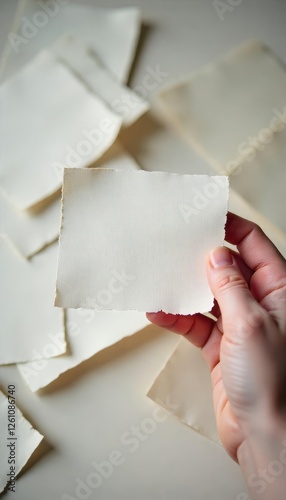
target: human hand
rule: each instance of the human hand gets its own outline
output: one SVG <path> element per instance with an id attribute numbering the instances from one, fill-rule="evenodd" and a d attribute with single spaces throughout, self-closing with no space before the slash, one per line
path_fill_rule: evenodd
<path id="1" fill-rule="evenodd" d="M 196 346 L 200 348 L 210 370 L 213 389 L 213 400 L 219 436 L 224 447 L 234 460 L 239 460 L 239 449 L 256 428 L 260 427 L 262 433 L 271 432 L 270 428 L 285 425 L 286 387 L 286 262 L 275 247 L 258 226 L 229 212 L 226 227 L 226 240 L 237 246 L 238 253 L 232 252 L 224 247 L 214 250 L 209 257 L 207 269 L 209 283 L 216 300 L 211 312 L 215 319 L 199 314 L 187 316 L 167 314 L 160 312 L 147 314 L 148 319 L 152 322 L 184 336 Z"/>

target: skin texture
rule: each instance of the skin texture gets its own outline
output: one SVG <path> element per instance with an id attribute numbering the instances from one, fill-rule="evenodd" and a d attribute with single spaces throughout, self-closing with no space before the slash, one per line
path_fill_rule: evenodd
<path id="1" fill-rule="evenodd" d="M 258 226 L 229 212 L 226 227 L 226 241 L 237 246 L 238 254 L 223 247 L 215 249 L 208 258 L 207 269 L 209 284 L 215 298 L 215 303 L 211 312 L 215 319 L 199 314 L 187 316 L 167 314 L 160 312 L 147 314 L 148 319 L 155 324 L 182 335 L 200 349 L 210 370 L 213 389 L 213 400 L 219 434 L 222 444 L 233 459 L 240 462 L 247 481 L 248 471 L 258 468 L 257 459 L 246 451 L 249 446 L 263 450 L 265 464 L 275 457 L 282 440 L 286 438 L 285 416 L 286 400 L 285 388 L 286 382 L 286 261 Z M 273 449 L 263 442 L 263 436 L 272 437 L 267 441 L 276 442 L 277 447 Z M 282 482 L 285 487 L 284 494 L 286 499 L 286 472 Z M 278 500 L 281 496 L 275 491 Z M 254 492 L 251 498 L 256 498 Z"/>

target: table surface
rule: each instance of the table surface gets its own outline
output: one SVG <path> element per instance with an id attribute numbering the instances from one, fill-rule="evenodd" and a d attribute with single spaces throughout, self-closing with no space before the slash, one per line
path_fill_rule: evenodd
<path id="1" fill-rule="evenodd" d="M 45 442 L 39 451 L 39 456 L 18 480 L 16 493 L 6 493 L 4 497 L 19 500 L 69 500 L 77 498 L 88 498 L 103 500 L 175 500 L 207 500 L 211 499 L 239 500 L 246 487 L 238 467 L 226 454 L 222 447 L 211 442 L 171 416 L 153 426 L 152 432 L 140 434 L 135 451 L 121 441 L 123 436 L 145 427 L 146 417 L 154 421 L 153 412 L 156 405 L 145 396 L 152 382 L 177 343 L 176 335 L 152 326 L 102 352 L 62 377 L 49 389 L 36 394 L 31 393 L 13 366 L 0 368 L 0 387 L 5 391 L 8 383 L 16 383 L 18 405 L 25 415 L 45 437 Z M 211 0 L 92 0 L 80 3 L 97 6 L 116 7 L 135 5 L 141 8 L 144 26 L 140 48 L 131 74 L 130 86 L 141 85 L 148 66 L 154 67 L 158 64 L 168 74 L 162 84 L 175 81 L 212 60 L 243 41 L 257 39 L 264 41 L 283 59 L 286 40 L 286 2 L 282 0 L 243 0 L 220 20 Z M 123 143 L 145 169 L 195 173 L 209 172 L 209 168 L 174 134 L 149 114 L 122 137 Z M 91 490 L 81 491 L 81 497 L 75 494 L 78 479 L 84 482 L 95 470 L 93 462 L 100 463 L 109 461 L 110 453 L 117 450 L 122 454 L 121 462 L 101 483 Z M 16 0 L 0 0 L 0 48 L 3 49 L 16 6 Z M 147 93 L 152 103 L 158 88 Z"/>

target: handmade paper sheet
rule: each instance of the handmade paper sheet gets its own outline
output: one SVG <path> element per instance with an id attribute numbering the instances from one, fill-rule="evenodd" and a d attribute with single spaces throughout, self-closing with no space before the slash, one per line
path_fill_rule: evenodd
<path id="1" fill-rule="evenodd" d="M 221 176 L 197 176 L 172 174 L 163 172 L 129 172 L 98 169 L 66 169 L 64 177 L 62 220 L 55 305 L 64 307 L 113 310 L 164 311 L 172 313 L 188 314 L 209 311 L 213 304 L 213 297 L 208 285 L 205 266 L 208 253 L 215 247 L 223 243 L 228 199 L 228 178 Z"/>
<path id="2" fill-rule="evenodd" d="M 90 93 L 70 71 L 47 51 L 44 51 L 12 78 L 0 87 L 0 99 L 1 113 L 0 132 L 1 138 L 0 175 L 1 189 L 10 200 L 20 209 L 27 209 L 53 194 L 61 187 L 63 167 L 81 167 L 89 165 L 99 158 L 113 143 L 119 131 L 122 121 L 120 117 L 107 108 L 105 104 L 94 95 Z"/>
<path id="3" fill-rule="evenodd" d="M 31 425 L 24 417 L 19 409 L 15 406 L 13 396 L 8 395 L 8 399 L 0 390 L 0 419 L 1 423 L 0 430 L 0 447 L 1 451 L 0 458 L 0 494 L 8 484 L 11 477 L 10 488 L 14 487 L 14 492 L 17 491 L 17 486 L 11 482 L 20 472 L 34 451 L 42 441 L 43 437 L 37 430 L 33 429 Z M 12 405 L 12 409 L 9 414 L 13 416 L 15 407 L 15 430 L 14 432 L 13 421 L 9 422 L 8 417 L 8 404 Z M 8 432 L 8 428 L 16 434 L 12 435 Z M 15 470 L 10 468 L 15 466 Z M 12 490 L 11 495 L 15 494 Z"/>
<path id="4" fill-rule="evenodd" d="M 51 2 L 44 7 L 31 1 L 31 5 L 27 7 L 20 23 L 18 33 L 9 33 L 8 42 L 12 48 L 8 62 L 5 75 L 10 76 L 22 66 L 31 60 L 39 51 L 48 46 L 65 33 L 70 34 L 80 39 L 97 53 L 107 68 L 123 83 L 127 80 L 134 56 L 140 32 L 141 18 L 138 8 L 132 7 L 117 9 L 91 7 L 67 2 L 65 6 L 57 2 L 52 7 Z M 34 19 L 41 24 L 41 29 L 35 25 Z"/>
<path id="5" fill-rule="evenodd" d="M 272 142 L 273 136 L 286 127 L 286 70 L 268 48 L 258 43 L 253 42 L 246 44 L 217 61 L 210 64 L 194 74 L 187 80 L 162 92 L 159 99 L 163 111 L 168 119 L 172 122 L 199 153 L 203 155 L 212 166 L 220 173 L 230 173 L 249 161 L 256 154 L 263 158 L 267 151 L 267 144 Z"/>
<path id="6" fill-rule="evenodd" d="M 230 177 L 230 184 L 233 188 L 259 211 L 264 217 L 268 217 L 271 222 L 276 225 L 284 232 L 286 237 L 286 205 L 285 201 L 286 187 L 286 128 L 273 136 L 271 141 L 262 146 L 262 150 L 253 155 L 252 160 L 239 169 L 236 173 Z"/>
<path id="7" fill-rule="evenodd" d="M 206 364 L 199 349 L 193 346 L 185 339 L 181 339 L 173 354 L 170 357 L 165 366 L 155 380 L 147 395 L 150 398 L 165 408 L 172 414 L 178 417 L 181 421 L 190 426 L 203 435 L 216 442 L 220 442 L 217 431 L 212 399 L 212 391 L 210 375 Z"/>
<path id="8" fill-rule="evenodd" d="M 94 94 L 105 102 L 108 106 L 112 110 L 121 117 L 123 121 L 123 125 L 128 126 L 135 122 L 138 118 L 148 110 L 150 106 L 147 102 L 129 88 L 119 82 L 106 68 L 100 61 L 95 52 L 88 51 L 87 47 L 78 40 L 69 36 L 61 39 L 51 48 L 52 53 L 62 62 L 66 64 L 87 86 Z"/>
<path id="9" fill-rule="evenodd" d="M 0 334 L 0 364 L 6 364 L 29 361 L 35 358 L 47 358 L 64 353 L 66 349 L 63 316 L 62 310 L 53 307 L 53 292 L 56 266 L 57 252 L 56 244 L 52 245 L 29 261 L 20 258 L 12 249 L 8 241 L 3 236 L 0 240 L 1 273 L 0 308 L 1 325 Z"/>
<path id="10" fill-rule="evenodd" d="M 4 196 L 0 192 L 0 210 L 1 214 L 0 225 L 0 232 L 6 234 L 17 250 L 24 257 L 28 258 L 32 256 L 48 244 L 52 242 L 58 237 L 60 222 L 60 195 L 58 197 L 41 210 L 35 212 L 23 211 L 19 210 Z"/>
<path id="11" fill-rule="evenodd" d="M 144 313 L 132 312 L 112 312 L 88 310 L 79 309 L 75 310 L 70 309 L 66 311 L 66 327 L 68 348 L 67 353 L 61 356 L 49 359 L 41 360 L 36 359 L 32 362 L 19 364 L 18 369 L 32 391 L 35 391 L 46 386 L 59 377 L 60 374 L 74 367 L 93 356 L 100 351 L 112 345 L 125 337 L 132 335 L 146 327 L 149 323 Z"/>

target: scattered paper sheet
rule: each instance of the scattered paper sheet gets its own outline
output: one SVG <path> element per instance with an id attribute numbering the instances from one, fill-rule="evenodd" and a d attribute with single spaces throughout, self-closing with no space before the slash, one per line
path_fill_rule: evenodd
<path id="1" fill-rule="evenodd" d="M 41 360 L 36 359 L 32 362 L 18 365 L 18 369 L 32 391 L 35 391 L 46 386 L 59 377 L 60 374 L 78 365 L 91 357 L 100 351 L 110 346 L 124 338 L 133 334 L 146 327 L 149 323 L 144 313 L 132 312 L 110 312 L 78 309 L 74 310 L 71 309 L 66 311 L 66 326 L 68 349 L 67 353 L 56 358 Z"/>
<path id="2" fill-rule="evenodd" d="M 1 214 L 0 229 L 0 233 L 7 235 L 17 250 L 24 258 L 29 258 L 39 251 L 48 244 L 56 240 L 59 234 L 61 207 L 60 196 L 37 211 L 25 211 L 17 210 L 0 192 L 0 210 Z M 124 149 L 117 140 L 106 155 L 100 160 L 100 165 L 105 168 L 124 170 L 141 169 L 135 161 Z"/>
<path id="3" fill-rule="evenodd" d="M 127 80 L 133 60 L 139 37 L 141 20 L 140 11 L 134 7 L 120 8 L 122 9 L 98 8 L 69 3 L 63 6 L 60 2 L 48 3 L 45 8 L 32 2 L 26 9 L 21 21 L 18 33 L 9 33 L 8 38 L 12 48 L 6 69 L 6 77 L 10 76 L 22 66 L 27 63 L 40 51 L 54 42 L 65 33 L 70 34 L 80 39 L 97 53 L 108 69 L 123 83 Z M 33 18 L 38 12 L 42 13 L 41 19 L 45 16 L 47 27 L 37 28 L 33 22 Z"/>
<path id="4" fill-rule="evenodd" d="M 35 355 L 41 358 L 47 358 L 64 353 L 66 349 L 64 330 L 63 313 L 61 309 L 54 308 L 52 304 L 55 274 L 57 254 L 56 244 L 52 245 L 29 261 L 20 258 L 12 251 L 8 241 L 3 236 L 0 240 L 1 280 L 3 284 L 0 291 L 0 315 L 1 319 L 0 340 L 0 364 L 8 364 L 33 360 Z"/>
<path id="5" fill-rule="evenodd" d="M 285 199 L 286 185 L 286 112 L 285 114 L 285 130 L 273 135 L 272 140 L 260 151 L 258 151 L 250 163 L 246 164 L 238 170 L 237 174 L 230 177 L 230 185 L 253 206 L 258 211 L 285 232 L 286 239 L 286 219 L 285 215 L 286 211 Z"/>
<path id="6" fill-rule="evenodd" d="M 82 167 L 91 164 L 103 154 L 113 143 L 119 131 L 122 121 L 120 117 L 109 110 L 104 103 L 88 91 L 70 71 L 47 51 L 43 51 L 21 71 L 0 87 L 0 99 L 1 113 L 0 132 L 1 140 L 0 172 L 1 188 L 6 195 L 19 209 L 27 209 L 53 194 L 61 187 L 63 167 Z"/>
<path id="7" fill-rule="evenodd" d="M 237 214 L 242 217 L 252 221 L 259 225 L 266 234 L 276 246 L 279 250 L 282 255 L 286 258 L 286 236 L 284 232 L 274 225 L 265 217 L 260 213 L 250 204 L 235 191 L 230 188 L 229 207 L 230 211 Z"/>
<path id="8" fill-rule="evenodd" d="M 268 48 L 258 43 L 253 42 L 246 44 L 217 61 L 205 67 L 180 84 L 166 90 L 161 93 L 159 101 L 165 114 L 199 153 L 220 173 L 230 173 L 241 165 L 247 163 L 252 154 L 259 153 L 263 147 L 267 153 L 267 145 L 275 134 L 286 126 L 286 73 L 284 68 Z"/>
<path id="9" fill-rule="evenodd" d="M 213 297 L 208 285 L 205 264 L 208 253 L 215 247 L 223 244 L 228 195 L 228 178 L 221 176 L 201 176 L 181 175 L 162 172 L 128 172 L 99 169 L 65 169 L 63 193 L 63 208 L 55 305 L 72 308 L 82 307 L 89 309 L 155 311 L 161 310 L 173 313 L 189 314 L 209 311 L 213 304 Z"/>
<path id="10" fill-rule="evenodd" d="M 58 197 L 41 210 L 36 212 L 23 211 L 19 210 L 0 193 L 0 210 L 1 214 L 0 227 L 0 232 L 7 235 L 10 240 L 23 257 L 28 258 L 32 256 L 48 244 L 52 242 L 58 237 L 60 222 L 60 197 Z"/>
<path id="11" fill-rule="evenodd" d="M 37 430 L 33 429 L 31 425 L 24 417 L 19 409 L 14 405 L 15 401 L 9 394 L 9 400 L 0 390 L 0 419 L 1 423 L 0 430 L 0 447 L 1 451 L 0 458 L 0 494 L 8 484 L 10 479 L 10 488 L 14 487 L 14 491 L 17 491 L 17 486 L 13 482 L 43 438 L 43 437 Z M 10 422 L 8 419 L 8 407 L 9 403 L 12 407 L 10 414 Z M 17 422 L 13 422 L 13 416 Z M 12 436 L 10 432 L 16 432 Z M 14 407 L 15 409 L 15 417 L 14 414 Z M 13 392 L 13 388 L 10 390 Z"/>
<path id="12" fill-rule="evenodd" d="M 132 124 L 150 108 L 149 104 L 143 99 L 129 88 L 120 83 L 106 68 L 100 61 L 95 52 L 88 51 L 86 46 L 79 41 L 67 35 L 54 44 L 50 51 L 62 62 L 66 64 L 87 86 L 92 92 L 106 103 L 110 109 L 120 116 L 123 121 L 123 125 L 128 126 Z"/>
<path id="13" fill-rule="evenodd" d="M 201 351 L 193 346 L 185 339 L 181 339 L 178 344 L 174 352 L 170 357 L 163 369 L 155 380 L 147 395 L 151 399 L 165 408 L 173 415 L 177 416 L 181 421 L 190 426 L 206 437 L 216 442 L 220 442 L 217 431 L 212 399 L 212 390 L 210 376 L 207 366 L 202 356 Z"/>

